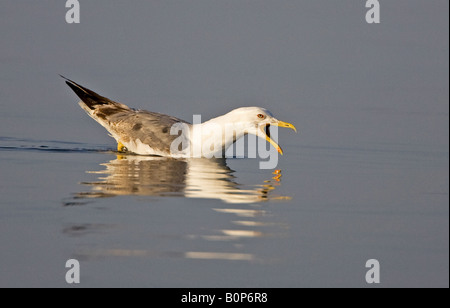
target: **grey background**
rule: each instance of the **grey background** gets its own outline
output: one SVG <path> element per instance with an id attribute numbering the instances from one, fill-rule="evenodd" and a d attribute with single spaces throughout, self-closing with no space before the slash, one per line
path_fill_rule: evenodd
<path id="1" fill-rule="evenodd" d="M 272 209 L 278 219 L 292 227 L 284 240 L 264 244 L 268 252 L 284 251 L 290 259 L 262 270 L 257 265 L 238 267 L 236 272 L 245 272 L 245 277 L 220 276 L 234 271 L 229 263 L 198 264 L 204 276 L 196 272 L 196 279 L 175 278 L 175 269 L 197 268 L 192 264 L 163 264 L 164 278 L 149 282 L 137 272 L 129 284 L 159 286 L 361 286 L 365 260 L 382 255 L 390 274 L 384 286 L 448 286 L 448 249 L 449 47 L 448 0 L 423 1 L 409 0 L 381 1 L 381 24 L 370 25 L 365 22 L 365 0 L 252 1 L 163 1 L 81 0 L 81 24 L 66 24 L 64 0 L 21 1 L 1 0 L 0 8 L 0 137 L 22 138 L 27 143 L 47 144 L 51 141 L 77 142 L 114 148 L 114 142 L 99 125 L 84 115 L 76 103 L 77 99 L 57 74 L 62 74 L 112 99 L 136 107 L 169 114 L 191 121 L 194 113 L 208 119 L 240 106 L 255 105 L 269 108 L 278 118 L 295 124 L 301 133 L 280 132 L 280 142 L 286 153 L 279 163 L 286 176 L 280 191 L 294 199 Z M 61 208 L 60 200 L 77 190 L 76 184 L 84 179 L 84 172 L 96 168 L 81 159 L 88 159 L 95 166 L 107 159 L 93 155 L 46 156 L 40 153 L 2 151 L 1 199 L 0 265 L 3 269 L 0 285 L 59 285 L 59 268 L 42 246 L 60 247 L 60 261 L 69 258 L 73 243 L 45 228 L 53 225 L 58 229 L 74 216 L 82 222 L 86 209 L 72 210 Z M 90 266 L 94 286 L 115 284 L 107 260 Z M 41 266 L 48 274 L 47 280 L 35 273 L 36 281 L 26 275 L 28 266 L 36 255 L 47 261 Z M 244 182 L 256 173 L 238 161 L 232 163 Z M 131 276 L 127 261 L 117 263 L 115 268 Z M 176 206 L 180 200 L 160 199 L 157 204 Z M 98 203 L 114 208 L 116 199 Z M 347 240 L 360 235 L 360 241 L 349 246 Z M 118 243 L 128 241 L 130 234 L 122 234 Z M 147 263 L 143 261 L 134 268 L 145 269 Z M 342 264 L 336 261 L 346 258 L 353 262 Z M 28 233 L 22 225 L 35 226 Z M 302 274 L 289 276 L 297 268 Z M 206 220 L 213 218 L 199 210 Z M 48 214 L 39 212 L 48 205 Z M 131 196 L 126 202 L 139 202 Z"/>
<path id="2" fill-rule="evenodd" d="M 448 114 L 448 21 L 446 1 L 400 1 L 382 2 L 382 22 L 378 26 L 365 23 L 365 1 L 320 1 L 134 1 L 130 3 L 122 1 L 82 1 L 81 6 L 81 24 L 65 24 L 65 9 L 63 1 L 1 1 L 1 15 L 2 114 L 7 114 L 11 120 L 2 121 L 0 128 L 4 135 L 35 137 L 45 135 L 51 139 L 75 139 L 79 141 L 96 141 L 105 134 L 94 123 L 79 114 L 78 106 L 70 102 L 70 91 L 62 86 L 57 74 L 63 74 L 107 96 L 134 106 L 172 114 L 190 120 L 193 113 L 200 113 L 207 119 L 243 105 L 261 105 L 273 110 L 281 118 L 297 122 L 303 133 L 302 142 L 325 144 L 331 143 L 424 141 L 431 145 L 442 145 L 448 134 L 446 118 Z M 44 124 L 41 119 L 31 120 L 37 114 L 46 116 Z M 367 129 L 353 129 L 362 123 L 367 124 Z M 67 129 L 60 129 L 62 123 L 67 123 Z M 323 109 L 335 111 L 324 114 Z"/>

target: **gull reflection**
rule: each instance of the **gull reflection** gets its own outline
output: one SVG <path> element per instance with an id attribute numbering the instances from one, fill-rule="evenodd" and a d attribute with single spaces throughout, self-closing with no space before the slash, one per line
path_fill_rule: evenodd
<path id="1" fill-rule="evenodd" d="M 160 157 L 128 155 L 118 155 L 117 158 L 101 165 L 106 168 L 100 171 L 88 171 L 88 173 L 97 174 L 99 178 L 92 182 L 83 182 L 82 184 L 90 187 L 92 191 L 77 193 L 76 198 L 97 198 L 112 197 L 124 195 L 153 196 L 174 196 L 190 198 L 218 199 L 226 203 L 248 204 L 262 202 L 272 199 L 283 199 L 287 197 L 271 196 L 272 191 L 279 185 L 281 174 L 279 170 L 275 171 L 270 179 L 261 184 L 251 186 L 238 184 L 232 170 L 226 164 L 225 159 L 195 159 L 183 160 Z M 242 215 L 256 215 L 258 213 L 243 209 Z"/>
<path id="2" fill-rule="evenodd" d="M 290 198 L 275 195 L 275 190 L 281 183 L 281 171 L 277 170 L 261 183 L 255 185 L 239 184 L 235 172 L 228 167 L 225 160 L 191 159 L 182 160 L 162 157 L 127 155 L 118 155 L 115 159 L 103 164 L 100 171 L 87 171 L 96 177 L 93 181 L 81 182 L 90 190 L 75 194 L 75 199 L 65 203 L 67 206 L 87 204 L 90 198 L 109 198 L 128 195 L 139 196 L 174 197 L 220 200 L 228 205 L 222 206 L 216 202 L 209 209 L 223 217 L 227 216 L 225 225 L 216 225 L 203 228 L 200 234 L 188 234 L 181 232 L 178 238 L 194 243 L 190 249 L 183 250 L 175 249 L 163 250 L 147 249 L 140 247 L 122 247 L 84 248 L 76 253 L 75 258 L 130 257 L 159 258 L 170 257 L 187 259 L 245 261 L 261 260 L 254 253 L 242 251 L 250 238 L 271 238 L 279 236 L 280 230 L 286 230 L 284 223 L 268 222 L 266 218 L 272 215 L 261 203 L 271 200 L 284 200 Z M 106 231 L 115 226 L 111 225 L 79 223 L 65 226 L 63 232 L 72 237 L 85 236 Z M 158 247 L 168 239 L 164 236 L 158 239 Z M 168 238 L 175 238 L 172 233 Z"/>

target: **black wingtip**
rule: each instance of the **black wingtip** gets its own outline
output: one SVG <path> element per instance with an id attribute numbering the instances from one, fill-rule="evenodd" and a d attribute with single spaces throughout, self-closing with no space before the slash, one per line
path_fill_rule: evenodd
<path id="1" fill-rule="evenodd" d="M 93 110 L 96 106 L 101 105 L 106 105 L 114 102 L 105 97 L 104 97 L 89 89 L 84 87 L 73 81 L 67 78 L 62 75 L 60 75 L 62 78 L 66 80 L 65 82 L 75 93 L 89 108 Z"/>
<path id="2" fill-rule="evenodd" d="M 74 83 L 71 81 L 68 80 L 64 82 L 76 93 L 78 97 L 84 101 L 85 101 L 87 92 L 84 91 Z"/>
<path id="3" fill-rule="evenodd" d="M 73 82 L 73 81 L 66 77 L 60 74 L 58 74 L 59 76 L 67 81 Z"/>
<path id="4" fill-rule="evenodd" d="M 67 83 L 70 87 L 70 84 L 74 85 L 80 88 L 84 88 L 72 80 L 60 74 L 59 75 L 60 77 L 64 79 L 65 79 L 66 85 Z"/>

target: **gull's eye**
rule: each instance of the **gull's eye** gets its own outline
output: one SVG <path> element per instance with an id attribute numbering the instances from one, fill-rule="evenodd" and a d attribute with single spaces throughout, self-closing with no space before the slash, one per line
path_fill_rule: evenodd
<path id="1" fill-rule="evenodd" d="M 264 119 L 266 118 L 266 116 L 262 114 L 258 114 L 257 116 L 259 117 L 257 118 Z"/>

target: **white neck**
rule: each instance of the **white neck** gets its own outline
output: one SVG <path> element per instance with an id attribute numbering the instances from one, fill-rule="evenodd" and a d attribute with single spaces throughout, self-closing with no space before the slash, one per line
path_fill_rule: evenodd
<path id="1" fill-rule="evenodd" d="M 223 157 L 226 150 L 235 143 L 236 140 L 242 137 L 247 133 L 243 122 L 240 122 L 226 114 L 222 116 L 215 118 L 200 124 L 193 124 L 191 130 L 191 139 L 193 150 L 197 152 L 193 155 L 197 157 L 199 153 L 207 157 L 208 155 L 218 157 Z"/>

